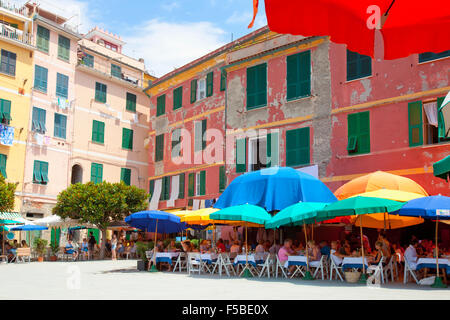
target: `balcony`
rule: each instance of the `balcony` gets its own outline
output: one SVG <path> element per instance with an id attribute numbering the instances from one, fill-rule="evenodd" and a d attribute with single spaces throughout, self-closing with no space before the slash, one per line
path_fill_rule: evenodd
<path id="1" fill-rule="evenodd" d="M 0 23 L 0 37 L 5 39 L 8 40 L 12 40 L 12 41 L 31 46 L 33 46 L 33 38 L 32 34 L 26 33 L 25 33 L 21 30 L 5 24 L 4 23 Z"/>
<path id="2" fill-rule="evenodd" d="M 0 0 L 0 8 L 5 9 L 17 15 L 28 17 L 29 15 L 29 11 L 27 7 L 23 6 L 19 7 L 10 3 L 6 1 L 2 1 Z"/>

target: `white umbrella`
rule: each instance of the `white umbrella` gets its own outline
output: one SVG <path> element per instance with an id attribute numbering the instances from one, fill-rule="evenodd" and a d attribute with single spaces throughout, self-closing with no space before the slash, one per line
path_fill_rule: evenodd
<path id="1" fill-rule="evenodd" d="M 87 223 L 83 223 L 77 220 L 73 219 L 64 219 L 59 216 L 55 215 L 52 215 L 47 217 L 33 221 L 34 224 L 42 226 L 59 228 L 57 227 L 67 228 L 79 226 L 94 227 L 96 226 Z"/>

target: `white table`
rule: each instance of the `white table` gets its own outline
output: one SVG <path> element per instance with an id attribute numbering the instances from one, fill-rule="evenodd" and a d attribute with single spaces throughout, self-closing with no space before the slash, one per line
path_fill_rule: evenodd
<path id="1" fill-rule="evenodd" d="M 436 269 L 436 259 L 434 258 L 418 258 L 417 263 L 416 270 L 421 270 L 419 269 L 425 268 Z M 449 259 L 443 258 L 439 258 L 438 260 L 439 268 L 442 269 L 446 269 L 448 274 L 449 272 L 450 274 L 450 263 Z"/>
<path id="2" fill-rule="evenodd" d="M 172 260 L 173 258 L 177 258 L 179 254 L 179 252 L 157 252 L 156 255 L 156 263 L 166 262 L 167 263 L 172 264 Z"/>
<path id="3" fill-rule="evenodd" d="M 284 267 L 287 268 L 290 266 L 294 265 L 307 266 L 307 260 L 306 256 L 305 256 L 299 255 L 301 256 L 288 256 L 288 260 L 285 263 Z"/>
<path id="4" fill-rule="evenodd" d="M 261 254 L 249 254 L 248 257 L 248 263 L 254 266 L 255 267 L 259 264 L 264 263 L 264 256 L 261 256 Z M 243 255 L 237 255 L 234 260 L 234 264 L 246 264 L 246 256 L 245 254 Z"/>
<path id="5" fill-rule="evenodd" d="M 214 253 L 205 253 L 200 255 L 202 261 L 206 261 L 209 265 L 210 264 L 214 261 L 216 261 L 218 256 Z"/>
<path id="6" fill-rule="evenodd" d="M 343 270 L 353 268 L 351 269 L 355 268 L 362 269 L 363 267 L 363 262 L 362 257 L 345 257 L 342 262 L 342 268 Z M 367 271 L 368 267 L 368 262 L 366 256 L 364 259 L 365 268 Z"/>

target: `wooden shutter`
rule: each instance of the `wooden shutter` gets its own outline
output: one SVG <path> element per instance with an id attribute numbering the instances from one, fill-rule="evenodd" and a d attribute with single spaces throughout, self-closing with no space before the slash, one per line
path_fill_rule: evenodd
<path id="1" fill-rule="evenodd" d="M 4 176 L 2 177 L 7 178 L 6 167 L 7 156 L 3 154 L 0 154 L 0 173 Z"/>
<path id="2" fill-rule="evenodd" d="M 449 128 L 450 127 L 450 123 L 446 124 L 445 121 L 443 113 L 440 109 L 445 98 L 446 97 L 440 97 L 437 99 L 438 119 L 438 135 L 439 141 L 444 140 L 445 140 L 447 128 Z"/>
<path id="3" fill-rule="evenodd" d="M 279 134 L 278 132 L 275 132 L 267 134 L 267 142 L 266 140 L 267 145 L 266 149 L 267 157 L 267 167 L 270 167 L 279 166 Z"/>
<path id="4" fill-rule="evenodd" d="M 359 117 L 357 113 L 353 113 L 355 114 L 350 114 L 347 116 L 348 136 L 348 140 L 347 149 L 349 153 L 349 154 L 357 152 L 357 143 L 359 132 Z"/>
<path id="5" fill-rule="evenodd" d="M 191 93 L 190 100 L 191 104 L 196 102 L 197 96 L 197 80 L 195 79 L 191 81 Z"/>
<path id="6" fill-rule="evenodd" d="M 423 143 L 423 132 L 422 109 L 422 101 L 415 101 L 417 102 L 412 102 L 408 104 L 408 108 L 409 130 L 409 143 L 410 147 L 422 145 Z"/>
<path id="7" fill-rule="evenodd" d="M 66 129 L 67 117 L 64 115 L 59 114 L 55 113 L 54 124 L 54 136 L 57 137 L 64 139 L 66 139 Z"/>
<path id="8" fill-rule="evenodd" d="M 133 148 L 133 130 L 127 129 L 128 128 L 123 128 L 122 147 L 122 148 L 132 150 Z"/>
<path id="9" fill-rule="evenodd" d="M 195 173 L 191 173 L 189 174 L 188 189 L 188 195 L 189 197 L 193 197 L 195 194 Z"/>
<path id="10" fill-rule="evenodd" d="M 165 109 L 166 95 L 164 94 L 157 98 L 157 116 L 159 116 L 165 114 Z"/>
<path id="11" fill-rule="evenodd" d="M 225 91 L 227 86 L 227 74 L 226 70 L 222 70 L 221 73 L 220 92 L 221 91 Z"/>
<path id="12" fill-rule="evenodd" d="M 149 194 L 150 196 L 149 201 L 150 201 L 154 191 L 154 181 L 156 180 L 150 180 L 149 183 Z"/>
<path id="13" fill-rule="evenodd" d="M 174 110 L 178 109 L 182 107 L 182 87 L 179 87 L 173 91 L 173 110 Z"/>
<path id="14" fill-rule="evenodd" d="M 129 93 L 127 91 L 126 100 L 126 110 L 134 112 L 136 112 L 136 104 L 137 98 L 135 94 Z"/>
<path id="15" fill-rule="evenodd" d="M 185 195 L 185 173 L 183 173 L 179 175 L 179 192 L 178 199 L 184 199 Z"/>
<path id="16" fill-rule="evenodd" d="M 156 136 L 155 151 L 155 163 L 164 159 L 164 134 L 163 134 Z"/>
<path id="17" fill-rule="evenodd" d="M 369 111 L 365 111 L 367 112 L 363 112 L 359 113 L 359 134 L 357 144 L 358 153 L 370 153 L 370 116 Z"/>
<path id="18" fill-rule="evenodd" d="M 247 142 L 245 138 L 244 139 L 240 139 L 236 140 L 236 172 L 239 173 L 246 172 L 246 168 L 247 148 Z"/>
<path id="19" fill-rule="evenodd" d="M 287 57 L 287 100 L 291 100 L 297 98 L 298 96 L 298 84 L 299 80 L 298 69 L 299 68 L 298 64 L 299 60 L 298 59 L 298 55 L 292 55 Z"/>
<path id="20" fill-rule="evenodd" d="M 206 83 L 207 86 L 206 91 L 206 96 L 209 97 L 213 95 L 213 82 L 214 74 L 215 73 L 211 72 L 207 74 Z"/>
<path id="21" fill-rule="evenodd" d="M 311 92 L 311 53 L 309 50 L 298 54 L 300 55 L 299 56 L 299 93 L 298 91 L 299 97 L 303 97 L 310 96 Z"/>
<path id="22" fill-rule="evenodd" d="M 40 167 L 41 174 L 42 184 L 47 184 L 49 182 L 48 173 L 48 162 L 42 162 L 40 163 L 41 169 Z"/>
<path id="23" fill-rule="evenodd" d="M 303 128 L 292 130 L 286 132 L 286 166 L 292 166 L 305 165 L 310 163 L 310 129 L 308 126 L 307 128 Z"/>
<path id="24" fill-rule="evenodd" d="M 205 195 L 206 193 L 206 171 L 201 171 L 200 174 L 200 195 Z"/>
<path id="25" fill-rule="evenodd" d="M 226 188 L 226 170 L 225 166 L 221 166 L 219 169 L 219 192 L 223 192 Z"/>
<path id="26" fill-rule="evenodd" d="M 40 49 L 40 50 L 48 53 L 49 49 L 49 41 L 50 31 L 47 29 L 41 26 L 38 26 L 37 35 L 37 48 Z"/>
<path id="27" fill-rule="evenodd" d="M 123 181 L 126 185 L 130 185 L 131 181 L 131 169 L 125 168 L 121 168 L 121 181 Z"/>
<path id="28" fill-rule="evenodd" d="M 68 61 L 70 57 L 70 39 L 67 38 L 61 35 L 59 35 L 58 40 L 58 57 L 64 60 Z"/>
<path id="29" fill-rule="evenodd" d="M 68 80 L 69 80 L 68 76 L 58 73 L 57 74 L 56 94 L 57 97 L 61 97 L 67 99 L 68 97 Z"/>
<path id="30" fill-rule="evenodd" d="M 252 68 L 248 68 L 247 71 L 247 109 L 253 109 L 256 105 L 256 71 L 254 67 Z"/>
<path id="31" fill-rule="evenodd" d="M 257 99 L 257 106 L 265 106 L 267 103 L 267 64 L 265 63 L 261 65 L 260 65 L 258 69 L 258 75 L 257 84 L 258 88 Z"/>
<path id="32" fill-rule="evenodd" d="M 40 166 L 40 162 L 36 160 L 34 161 L 33 172 L 33 182 L 36 183 L 40 183 L 41 181 Z"/>
<path id="33" fill-rule="evenodd" d="M 37 65 L 35 67 L 35 80 L 34 85 L 35 89 L 37 89 L 45 93 L 47 92 L 48 74 L 48 69 L 45 68 Z"/>

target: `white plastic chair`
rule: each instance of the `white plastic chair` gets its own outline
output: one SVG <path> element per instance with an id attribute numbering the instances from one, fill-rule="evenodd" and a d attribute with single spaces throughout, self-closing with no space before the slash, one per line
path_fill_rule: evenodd
<path id="1" fill-rule="evenodd" d="M 183 252 L 178 255 L 173 271 L 174 273 L 177 269 L 178 267 L 179 272 L 182 272 L 183 270 L 187 270 L 187 260 L 186 253 Z"/>
<path id="2" fill-rule="evenodd" d="M 191 272 L 198 272 L 198 274 L 201 274 L 202 268 L 201 261 L 201 257 L 199 253 L 189 253 L 188 256 L 188 273 L 190 276 Z"/>
<path id="3" fill-rule="evenodd" d="M 260 278 L 264 275 L 262 274 L 267 274 L 267 277 L 270 278 L 274 264 L 276 259 L 274 254 L 269 254 L 264 261 L 264 262 L 265 263 L 256 265 L 260 268 L 258 277 Z"/>
<path id="4" fill-rule="evenodd" d="M 333 280 L 333 273 L 335 270 L 336 274 L 336 279 L 339 277 L 340 280 L 344 282 L 342 273 L 343 272 L 341 262 L 340 264 L 336 263 L 335 258 L 332 253 L 330 256 L 330 281 Z"/>
<path id="5" fill-rule="evenodd" d="M 233 275 L 236 275 L 236 271 L 234 267 L 234 264 L 231 262 L 230 257 L 229 255 L 225 253 L 221 253 L 218 257 L 219 267 L 219 275 L 222 276 L 222 271 L 223 269 L 229 278 L 230 276 L 230 274 L 233 273 Z M 220 263 L 219 261 L 220 258 Z"/>
<path id="6" fill-rule="evenodd" d="M 284 265 L 281 263 L 278 257 L 278 255 L 276 255 L 276 260 L 275 273 L 275 277 L 278 278 L 278 271 L 281 270 L 281 274 L 286 278 L 287 278 L 287 273 L 286 273 Z"/>
<path id="7" fill-rule="evenodd" d="M 315 272 L 313 273 L 313 277 L 316 278 L 316 275 L 317 277 L 319 271 L 321 271 L 321 279 L 324 280 L 324 274 L 325 276 L 324 269 L 324 265 L 327 257 L 328 256 L 322 255 L 320 260 L 318 261 L 311 261 L 309 264 L 310 268 L 315 268 Z"/>
<path id="8" fill-rule="evenodd" d="M 405 255 L 404 257 L 405 264 L 404 271 L 404 284 L 406 284 L 407 283 L 409 279 L 409 275 L 413 275 L 412 276 L 418 285 L 419 283 L 419 281 L 415 272 L 416 270 L 416 266 L 414 265 L 410 265 L 409 261 L 407 259 Z"/>
<path id="9" fill-rule="evenodd" d="M 385 284 L 384 277 L 384 270 L 383 268 L 384 256 L 382 256 L 378 264 L 376 265 L 372 265 L 367 268 L 367 273 L 372 274 L 373 272 L 373 276 L 369 277 L 370 278 L 366 281 L 369 283 L 373 283 L 373 281 L 379 277 L 381 278 L 381 283 Z"/>
<path id="10" fill-rule="evenodd" d="M 394 282 L 394 264 L 396 260 L 396 255 L 392 255 L 387 264 L 383 269 L 385 282 L 388 282 L 389 278 L 389 274 L 390 275 L 391 281 Z"/>

